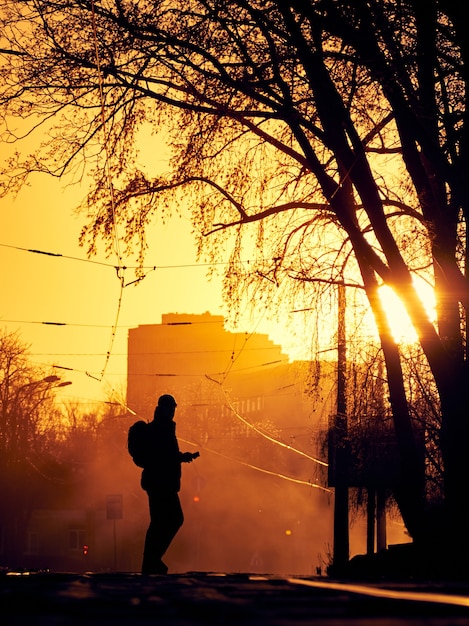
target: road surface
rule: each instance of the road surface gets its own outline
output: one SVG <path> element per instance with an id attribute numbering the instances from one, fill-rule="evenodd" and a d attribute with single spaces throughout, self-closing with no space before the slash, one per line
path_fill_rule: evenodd
<path id="1" fill-rule="evenodd" d="M 96 626 L 147 626 L 151 624 L 184 626 L 243 625 L 291 626 L 313 624 L 356 626 L 454 626 L 469 625 L 469 583 L 448 585 L 438 584 L 350 584 L 325 578 L 279 577 L 268 575 L 200 573 L 172 574 L 165 576 L 144 576 L 132 573 L 29 573 L 16 574 L 11 572 L 0 577 L 0 623 L 6 626 Z"/>

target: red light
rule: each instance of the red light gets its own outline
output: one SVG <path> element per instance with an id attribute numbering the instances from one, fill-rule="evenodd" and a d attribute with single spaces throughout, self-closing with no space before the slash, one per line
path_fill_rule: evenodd
<path id="1" fill-rule="evenodd" d="M 87 555 L 88 553 L 88 545 L 84 545 L 83 548 L 83 555 Z"/>
<path id="2" fill-rule="evenodd" d="M 198 503 L 200 500 L 199 496 L 194 496 L 193 498 L 193 502 Z"/>

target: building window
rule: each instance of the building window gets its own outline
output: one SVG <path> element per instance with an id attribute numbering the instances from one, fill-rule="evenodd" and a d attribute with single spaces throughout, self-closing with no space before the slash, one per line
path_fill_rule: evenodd
<path id="1" fill-rule="evenodd" d="M 79 551 L 83 550 L 83 546 L 87 544 L 86 535 L 86 531 L 83 529 L 71 529 L 69 532 L 69 549 L 73 551 Z"/>
<path id="2" fill-rule="evenodd" d="M 34 531 L 29 531 L 27 535 L 27 542 L 26 553 L 29 554 L 38 554 L 39 552 L 38 546 L 39 547 L 38 533 Z"/>

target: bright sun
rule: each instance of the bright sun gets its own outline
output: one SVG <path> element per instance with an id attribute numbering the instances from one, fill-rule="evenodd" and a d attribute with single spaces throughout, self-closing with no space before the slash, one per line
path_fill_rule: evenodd
<path id="1" fill-rule="evenodd" d="M 386 313 L 393 337 L 396 343 L 407 344 L 415 343 L 418 339 L 417 334 L 403 305 L 392 289 L 384 284 L 380 289 L 380 297 L 385 307 Z M 422 280 L 416 280 L 414 283 L 418 294 L 427 313 L 428 317 L 431 322 L 435 322 L 436 318 L 436 306 L 433 288 Z"/>

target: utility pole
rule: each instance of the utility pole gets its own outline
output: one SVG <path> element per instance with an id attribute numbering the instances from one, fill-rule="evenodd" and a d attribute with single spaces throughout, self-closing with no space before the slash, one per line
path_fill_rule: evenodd
<path id="1" fill-rule="evenodd" d="M 334 423 L 335 457 L 335 483 L 333 569 L 339 573 L 349 560 L 349 504 L 348 500 L 349 462 L 348 427 L 346 398 L 346 330 L 345 319 L 346 299 L 344 282 L 342 277 L 342 281 L 338 285 L 338 338 L 337 393 L 337 410 Z"/>

